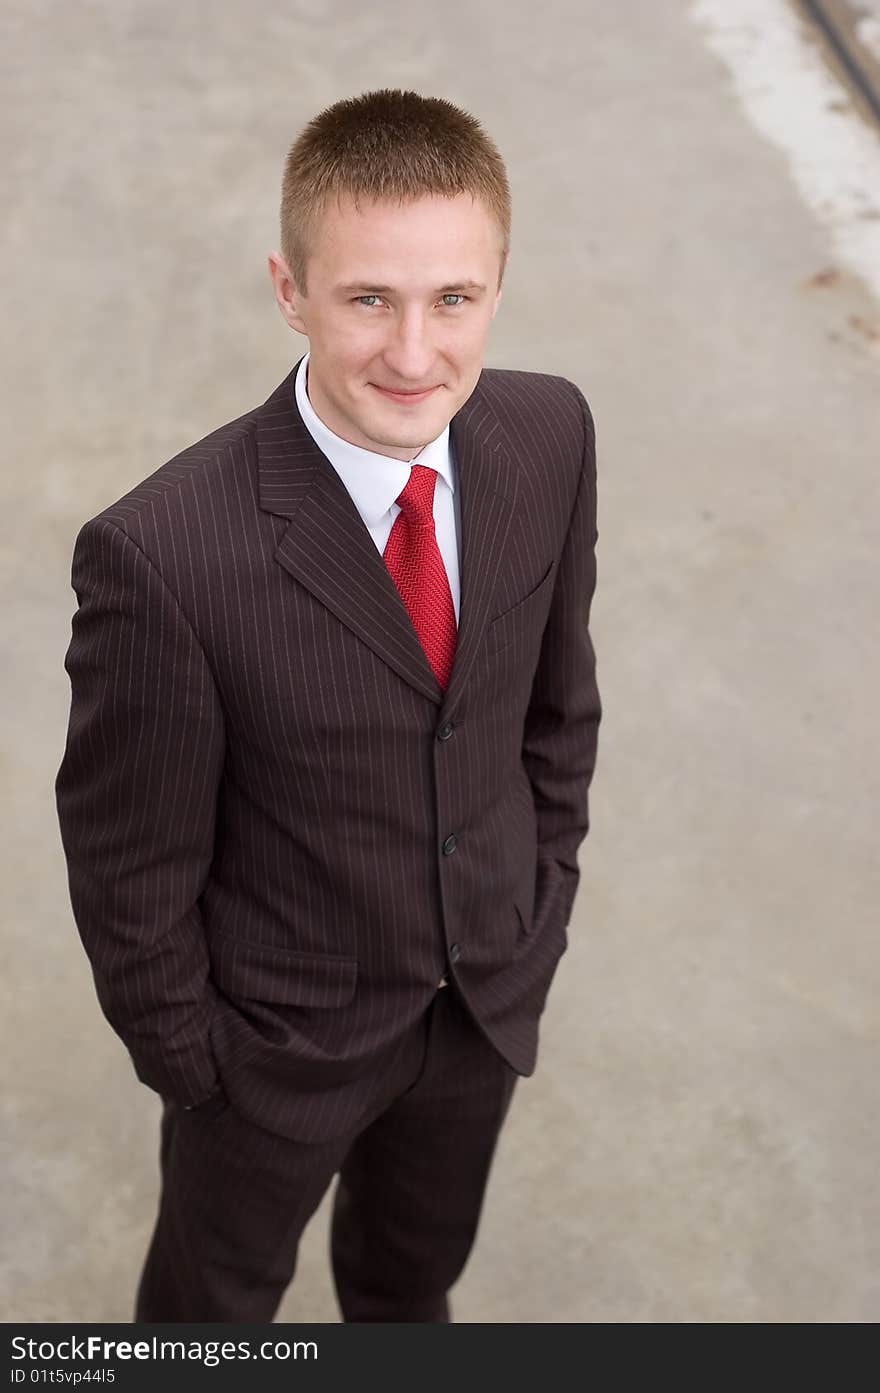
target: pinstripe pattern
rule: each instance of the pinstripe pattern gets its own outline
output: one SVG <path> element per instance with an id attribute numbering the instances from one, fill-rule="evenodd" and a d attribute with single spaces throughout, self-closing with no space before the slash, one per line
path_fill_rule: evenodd
<path id="1" fill-rule="evenodd" d="M 476 1027 L 453 988 L 435 995 L 427 1011 L 375 1065 L 376 1084 L 368 1113 L 352 1131 L 316 1144 L 283 1137 L 252 1125 L 226 1102 L 187 1113 L 168 1102 L 163 1112 L 160 1154 L 162 1181 L 159 1211 L 138 1287 L 134 1314 L 137 1321 L 271 1321 L 294 1273 L 302 1232 L 338 1170 L 332 1210 L 330 1253 L 338 1305 L 345 1321 L 449 1322 L 448 1291 L 463 1270 L 475 1239 L 497 1139 L 518 1077 Z"/>
<path id="2" fill-rule="evenodd" d="M 74 918 L 92 967 L 101 1008 L 130 1051 L 139 1078 L 184 1105 L 206 1096 L 219 1082 L 245 1118 L 286 1137 L 317 1141 L 342 1135 L 370 1108 L 369 1064 L 422 1016 L 444 974 L 452 976 L 483 1033 L 519 1074 L 535 1069 L 539 1018 L 561 952 L 578 880 L 577 850 L 588 829 L 587 797 L 601 712 L 588 619 L 595 578 L 596 482 L 593 419 L 580 389 L 558 376 L 485 368 L 473 394 L 449 424 L 461 495 L 461 610 L 454 666 L 446 694 L 440 691 L 396 588 L 346 488 L 305 427 L 294 404 L 295 367 L 262 405 L 183 451 L 79 529 L 71 578 L 78 602 L 65 663 L 72 689 L 70 723 L 55 790 Z"/>

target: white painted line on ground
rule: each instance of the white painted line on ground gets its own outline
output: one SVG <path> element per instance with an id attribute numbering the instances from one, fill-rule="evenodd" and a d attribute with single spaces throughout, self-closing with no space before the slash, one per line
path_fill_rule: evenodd
<path id="1" fill-rule="evenodd" d="M 756 129 L 787 156 L 795 186 L 818 219 L 830 230 L 836 259 L 864 281 L 880 301 L 880 134 L 853 105 L 847 91 L 827 66 L 806 24 L 784 0 L 695 0 L 689 15 L 704 34 L 707 45 L 727 66 L 746 115 Z"/>

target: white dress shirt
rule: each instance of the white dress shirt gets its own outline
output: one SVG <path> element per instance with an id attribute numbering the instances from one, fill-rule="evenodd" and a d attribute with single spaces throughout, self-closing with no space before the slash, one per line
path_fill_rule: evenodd
<path id="1" fill-rule="evenodd" d="M 307 372 L 310 353 L 306 352 L 295 377 L 296 403 L 303 421 L 319 448 L 333 466 L 344 484 L 381 555 L 396 517 L 402 511 L 396 501 L 409 480 L 412 462 L 433 468 L 439 476 L 435 488 L 433 509 L 438 547 L 446 569 L 457 623 L 460 610 L 460 497 L 456 487 L 456 470 L 448 423 L 440 435 L 422 447 L 412 461 L 402 461 L 351 443 L 334 433 L 316 414 L 307 394 Z"/>

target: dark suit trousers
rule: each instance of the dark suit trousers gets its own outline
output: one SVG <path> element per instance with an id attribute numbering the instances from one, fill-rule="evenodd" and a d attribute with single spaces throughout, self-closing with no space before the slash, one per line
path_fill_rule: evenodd
<path id="1" fill-rule="evenodd" d="M 381 1063 L 382 1084 L 371 1109 L 349 1134 L 320 1144 L 290 1140 L 255 1126 L 230 1106 L 204 1114 L 165 1103 L 160 1156 L 162 1185 L 158 1217 L 136 1295 L 136 1321 L 270 1322 L 294 1274 L 301 1234 L 338 1171 L 331 1226 L 331 1259 L 336 1296 L 345 1322 L 449 1322 L 448 1290 L 462 1272 L 474 1241 L 494 1151 L 518 1075 L 481 1034 L 451 984 L 438 990 L 423 1018 Z"/>

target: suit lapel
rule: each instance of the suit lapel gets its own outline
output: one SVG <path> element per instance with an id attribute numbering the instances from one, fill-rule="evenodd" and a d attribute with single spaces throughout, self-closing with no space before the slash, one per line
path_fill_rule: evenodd
<path id="1" fill-rule="evenodd" d="M 491 613 L 493 586 L 513 516 L 518 487 L 518 467 L 505 446 L 497 417 L 487 405 L 479 385 L 450 423 L 450 436 L 457 465 L 462 537 L 460 558 L 461 600 L 456 652 L 450 682 L 444 696 L 433 674 L 403 602 L 379 552 L 337 472 L 314 441 L 296 408 L 294 384 L 298 363 L 257 412 L 257 436 L 260 508 L 290 521 L 274 552 L 275 560 L 310 591 L 402 678 L 441 707 L 441 715 L 450 715 L 459 699 Z"/>

